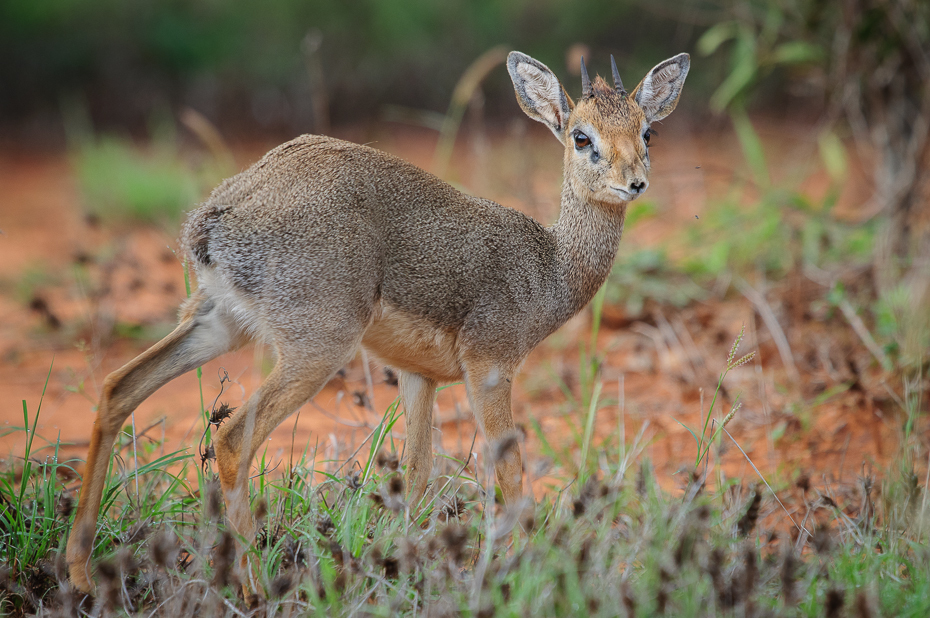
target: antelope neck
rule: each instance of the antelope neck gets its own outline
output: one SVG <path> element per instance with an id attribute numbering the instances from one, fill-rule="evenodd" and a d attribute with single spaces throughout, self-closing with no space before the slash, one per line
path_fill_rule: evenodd
<path id="1" fill-rule="evenodd" d="M 570 182 L 566 180 L 563 184 L 560 215 L 557 221 L 549 230 L 556 240 L 562 276 L 562 284 L 566 290 L 564 296 L 566 319 L 578 312 L 590 301 L 610 273 L 620 242 L 628 203 L 620 205 L 585 201 L 574 192 Z"/>

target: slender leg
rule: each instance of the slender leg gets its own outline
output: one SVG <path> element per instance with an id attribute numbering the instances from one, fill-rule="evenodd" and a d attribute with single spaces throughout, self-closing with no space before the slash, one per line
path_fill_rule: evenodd
<path id="1" fill-rule="evenodd" d="M 432 435 L 432 415 L 437 386 L 436 382 L 416 373 L 400 372 L 400 396 L 404 407 L 407 436 L 406 443 L 406 458 L 407 462 L 406 481 L 411 506 L 415 505 L 423 496 L 426 489 L 433 462 Z"/>
<path id="2" fill-rule="evenodd" d="M 182 321 L 174 331 L 125 366 L 108 376 L 105 381 L 92 434 L 77 511 L 67 547 L 66 557 L 72 584 L 81 591 L 90 592 L 93 587 L 90 562 L 99 510 L 114 441 L 126 419 L 139 404 L 164 384 L 212 359 L 239 344 L 236 334 L 220 316 L 212 315 L 205 303 L 197 309 L 206 309 Z"/>
<path id="3" fill-rule="evenodd" d="M 260 388 L 231 420 L 220 428 L 214 440 L 220 479 L 226 505 L 226 519 L 231 531 L 240 537 L 239 559 L 240 574 L 246 584 L 244 590 L 247 598 L 258 588 L 248 565 L 246 550 L 254 540 L 254 527 L 249 499 L 249 466 L 257 451 L 271 433 L 281 422 L 314 396 L 349 358 L 352 354 L 332 354 L 329 360 L 310 361 L 307 367 L 290 360 L 286 352 L 279 350 L 279 362 Z"/>
<path id="4" fill-rule="evenodd" d="M 508 507 L 512 507 L 520 501 L 523 495 L 522 486 L 522 463 L 519 443 L 511 410 L 512 370 L 499 367 L 492 363 L 483 361 L 465 361 L 466 383 L 469 399 L 476 418 L 495 454 L 495 468 L 497 480 L 501 488 L 504 499 Z"/>

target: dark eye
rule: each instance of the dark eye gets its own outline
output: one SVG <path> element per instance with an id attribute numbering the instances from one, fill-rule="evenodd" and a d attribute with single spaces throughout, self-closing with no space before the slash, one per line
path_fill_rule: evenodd
<path id="1" fill-rule="evenodd" d="M 654 133 L 656 132 L 651 129 L 647 129 L 644 133 L 643 135 L 643 139 L 646 145 L 648 146 L 649 144 L 651 135 L 656 134 Z"/>
<path id="2" fill-rule="evenodd" d="M 584 134 L 580 132 L 576 132 L 574 136 L 574 140 L 576 148 L 581 149 L 585 148 L 591 144 L 591 140 Z"/>

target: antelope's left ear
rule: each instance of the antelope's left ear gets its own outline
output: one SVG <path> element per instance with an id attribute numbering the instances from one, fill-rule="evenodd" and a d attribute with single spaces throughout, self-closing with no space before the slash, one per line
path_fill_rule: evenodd
<path id="1" fill-rule="evenodd" d="M 685 79 L 690 67 L 690 58 L 688 54 L 683 53 L 658 64 L 646 75 L 633 92 L 631 96 L 644 111 L 648 123 L 661 120 L 669 115 L 677 105 Z"/>

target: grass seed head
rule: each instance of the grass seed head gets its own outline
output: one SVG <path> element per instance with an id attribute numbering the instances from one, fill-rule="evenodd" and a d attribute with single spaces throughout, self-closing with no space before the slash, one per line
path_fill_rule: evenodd
<path id="1" fill-rule="evenodd" d="M 695 540 L 693 531 L 686 527 L 679 536 L 673 554 L 673 560 L 678 570 L 687 562 L 689 562 L 693 554 Z"/>
<path id="2" fill-rule="evenodd" d="M 821 524 L 815 530 L 811 540 L 812 545 L 816 553 L 820 555 L 826 555 L 830 553 L 833 547 L 833 539 L 830 529 L 827 525 Z"/>
<path id="3" fill-rule="evenodd" d="M 59 585 L 68 580 L 68 568 L 66 559 L 63 553 L 58 553 L 53 557 L 51 566 L 52 566 L 54 572 L 54 576 Z"/>
<path id="4" fill-rule="evenodd" d="M 294 537 L 289 535 L 286 538 L 283 548 L 283 554 L 281 563 L 281 567 L 287 569 L 294 567 L 298 569 L 306 569 L 308 565 L 308 550 L 303 546 L 301 542 Z"/>
<path id="5" fill-rule="evenodd" d="M 334 531 L 335 527 L 333 522 L 329 515 L 323 514 L 319 518 L 316 524 L 316 530 L 324 537 L 330 537 Z"/>
<path id="6" fill-rule="evenodd" d="M 447 550 L 452 561 L 457 564 L 461 563 L 464 557 L 468 538 L 468 531 L 465 527 L 455 524 L 445 526 L 440 535 L 443 544 Z"/>
<path id="7" fill-rule="evenodd" d="M 622 602 L 628 618 L 635 618 L 637 605 L 634 595 L 628 581 L 624 580 L 621 585 L 621 589 L 620 590 Z"/>
<path id="8" fill-rule="evenodd" d="M 150 536 L 150 527 L 148 522 L 140 519 L 130 527 L 121 539 L 122 544 L 132 544 L 142 542 Z"/>
<path id="9" fill-rule="evenodd" d="M 747 545 L 744 551 L 743 556 L 744 567 L 743 574 L 743 590 L 744 598 L 751 598 L 758 579 L 758 556 L 754 545 Z"/>
<path id="10" fill-rule="evenodd" d="M 219 482 L 216 479 L 207 483 L 205 488 L 206 492 L 206 516 L 209 521 L 216 521 L 221 517 L 223 501 Z"/>
<path id="11" fill-rule="evenodd" d="M 269 589 L 270 596 L 273 598 L 280 598 L 287 594 L 291 590 L 294 585 L 294 578 L 292 573 L 288 572 L 284 572 L 275 577 L 270 584 Z"/>
<path id="12" fill-rule="evenodd" d="M 56 511 L 58 515 L 62 520 L 67 521 L 72 513 L 74 506 L 74 499 L 70 493 L 63 493 L 59 498 Z"/>
<path id="13" fill-rule="evenodd" d="M 669 598 L 668 591 L 666 584 L 663 581 L 658 587 L 656 595 L 656 610 L 657 614 L 661 615 L 665 614 Z"/>
<path id="14" fill-rule="evenodd" d="M 222 589 L 233 583 L 234 579 L 233 569 L 235 558 L 235 540 L 232 534 L 228 531 L 223 531 L 213 553 L 214 571 L 214 576 L 212 582 L 216 588 Z"/>
<path id="15" fill-rule="evenodd" d="M 120 575 L 120 570 L 118 564 L 118 557 L 113 558 L 101 561 L 98 565 L 97 570 L 100 580 L 101 595 L 105 612 L 110 614 L 117 606 L 122 586 Z"/>
<path id="16" fill-rule="evenodd" d="M 388 491 L 390 495 L 394 496 L 403 495 L 405 486 L 403 478 L 399 475 L 394 474 L 396 475 L 392 475 L 388 483 Z"/>
<path id="17" fill-rule="evenodd" d="M 420 555 L 420 548 L 415 540 L 408 537 L 404 537 L 399 540 L 398 545 L 401 566 L 404 572 L 413 573 L 419 568 L 421 562 Z"/>
<path id="18" fill-rule="evenodd" d="M 215 446 L 212 444 L 208 444 L 201 454 L 201 467 L 205 469 L 207 462 L 211 461 L 215 461 L 216 457 L 215 450 Z"/>
<path id="19" fill-rule="evenodd" d="M 400 563 L 399 559 L 393 556 L 386 556 L 381 560 L 379 564 L 383 568 L 385 577 L 390 580 L 396 580 L 399 578 L 400 570 Z"/>
<path id="20" fill-rule="evenodd" d="M 711 577 L 718 599 L 723 606 L 728 606 L 725 602 L 729 597 L 729 592 L 725 586 L 723 576 L 723 570 L 725 559 L 725 554 L 721 548 L 715 547 L 711 552 L 708 558 L 707 570 Z"/>
<path id="21" fill-rule="evenodd" d="M 116 582 L 119 576 L 119 570 L 114 559 L 101 560 L 97 567 L 97 572 L 103 584 L 112 585 Z"/>
<path id="22" fill-rule="evenodd" d="M 573 516 L 576 518 L 583 516 L 586 510 L 586 505 L 585 501 L 582 497 L 578 497 L 577 499 L 573 501 Z"/>
<path id="23" fill-rule="evenodd" d="M 576 557 L 576 561 L 579 571 L 581 571 L 587 568 L 590 558 L 591 551 L 594 544 L 594 540 L 592 536 L 588 536 L 583 541 Z"/>
<path id="24" fill-rule="evenodd" d="M 869 596 L 864 590 L 860 590 L 856 595 L 855 608 L 855 614 L 856 618 L 872 618 L 877 614 L 873 609 Z"/>
<path id="25" fill-rule="evenodd" d="M 835 587 L 831 587 L 827 593 L 825 603 L 825 616 L 828 618 L 837 618 L 841 615 L 841 611 L 845 602 L 844 595 L 844 591 Z"/>
<path id="26" fill-rule="evenodd" d="M 750 501 L 749 506 L 746 512 L 737 523 L 738 532 L 740 536 L 745 537 L 749 535 L 755 526 L 759 516 L 761 501 L 761 492 L 756 488 Z"/>
<path id="27" fill-rule="evenodd" d="M 361 471 L 358 470 L 354 470 L 347 475 L 346 474 L 345 480 L 347 485 L 352 491 L 356 491 L 362 487 L 362 478 Z"/>
<path id="28" fill-rule="evenodd" d="M 742 402 L 738 402 L 731 410 L 723 420 L 722 425 L 725 428 L 732 420 L 735 416 L 737 412 L 742 406 Z"/>
<path id="29" fill-rule="evenodd" d="M 741 326 L 741 329 L 732 346 L 727 359 L 727 367 L 730 368 L 733 366 L 733 362 L 736 353 L 741 343 L 744 333 L 745 326 Z"/>
<path id="30" fill-rule="evenodd" d="M 792 607 L 796 604 L 796 583 L 798 561 L 793 548 L 790 543 L 786 543 L 780 571 L 780 580 L 783 599 L 785 606 Z"/>
<path id="31" fill-rule="evenodd" d="M 220 406 L 212 411 L 209 420 L 209 424 L 218 428 L 225 420 L 229 418 L 236 409 L 237 408 L 230 407 L 227 403 L 223 402 Z"/>
<path id="32" fill-rule="evenodd" d="M 175 562 L 178 551 L 176 540 L 173 535 L 165 531 L 155 535 L 151 542 L 150 549 L 150 556 L 155 565 L 160 569 L 165 570 Z"/>
<path id="33" fill-rule="evenodd" d="M 641 497 L 645 497 L 647 488 L 647 478 L 651 471 L 649 471 L 647 462 L 644 459 L 641 463 L 637 473 L 635 486 L 637 494 Z"/>
<path id="34" fill-rule="evenodd" d="M 254 517 L 257 522 L 264 522 L 268 515 L 268 505 L 267 500 L 263 497 L 259 497 L 256 501 L 254 512 Z"/>
<path id="35" fill-rule="evenodd" d="M 802 473 L 796 482 L 796 486 L 804 493 L 808 492 L 811 489 L 810 478 L 807 474 Z"/>
<path id="36" fill-rule="evenodd" d="M 358 407 L 362 407 L 366 408 L 371 407 L 370 404 L 368 395 L 363 391 L 357 390 L 352 393 L 353 403 Z"/>
<path id="37" fill-rule="evenodd" d="M 406 508 L 406 504 L 404 500 L 404 493 L 405 487 L 403 478 L 398 473 L 393 473 L 390 477 L 385 485 L 381 487 L 381 499 L 383 506 L 394 512 L 401 512 Z"/>
<path id="38" fill-rule="evenodd" d="M 466 511 L 464 501 L 459 498 L 457 494 L 453 494 L 452 497 L 444 501 L 440 514 L 446 521 L 451 518 L 457 518 Z"/>
<path id="39" fill-rule="evenodd" d="M 399 459 L 397 453 L 388 452 L 382 449 L 377 453 L 376 463 L 378 467 L 392 472 L 399 470 Z"/>

